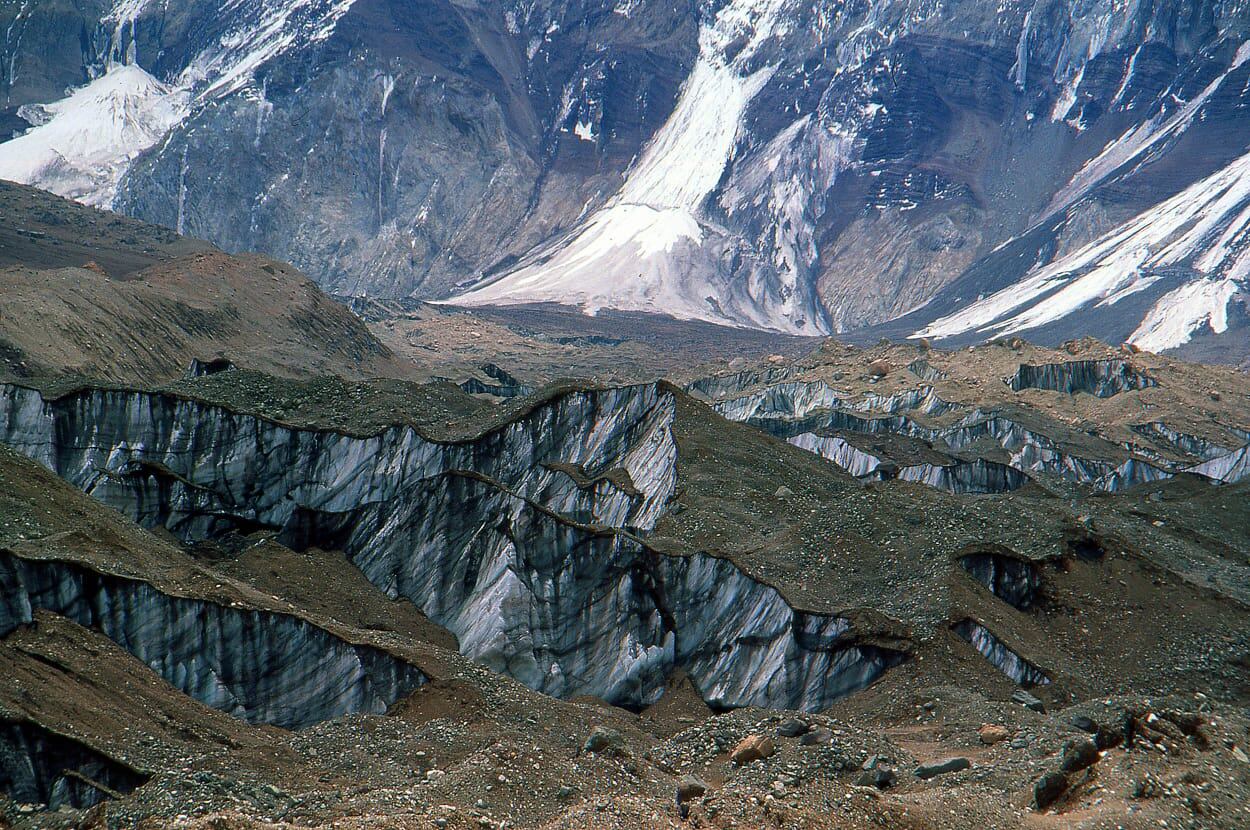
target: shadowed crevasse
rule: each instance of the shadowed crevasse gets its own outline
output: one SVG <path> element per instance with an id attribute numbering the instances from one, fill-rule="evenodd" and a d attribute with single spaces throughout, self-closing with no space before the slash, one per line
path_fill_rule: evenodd
<path id="1" fill-rule="evenodd" d="M 993 594 L 1017 609 L 1026 610 L 1034 604 L 1041 586 L 1041 576 L 1036 564 L 1000 552 L 988 551 L 963 555 L 959 560 L 960 566 L 979 582 L 986 586 Z"/>
<path id="2" fill-rule="evenodd" d="M 28 722 L 0 722 L 0 791 L 21 804 L 46 804 L 51 811 L 63 807 L 88 808 L 115 795 L 125 795 L 145 783 L 147 776 L 101 754 L 81 743 Z"/>

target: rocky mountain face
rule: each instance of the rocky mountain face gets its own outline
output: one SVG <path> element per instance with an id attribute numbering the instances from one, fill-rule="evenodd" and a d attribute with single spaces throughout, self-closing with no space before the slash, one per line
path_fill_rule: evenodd
<path id="1" fill-rule="evenodd" d="M 963 342 L 1019 332 L 1043 341 L 1090 333 L 1159 350 L 1185 345 L 1222 351 L 1244 339 L 1247 218 L 1246 140 L 1250 9 L 1243 0 L 1118 3 L 1103 1 L 811 3 L 794 0 L 579 0 L 485 3 L 324 0 L 170 4 L 147 0 L 119 0 L 111 4 L 10 3 L 1 13 L 6 124 L 38 126 L 0 147 L 0 172 L 206 238 L 230 250 L 263 250 L 305 267 L 326 288 L 353 295 L 445 297 L 468 304 L 555 303 L 640 311 L 803 334 L 861 331 Z"/>

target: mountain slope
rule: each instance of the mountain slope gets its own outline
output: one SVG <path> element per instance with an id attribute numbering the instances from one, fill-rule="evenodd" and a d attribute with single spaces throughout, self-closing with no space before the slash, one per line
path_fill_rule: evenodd
<path id="1" fill-rule="evenodd" d="M 34 189 L 0 182 L 0 211 L 8 220 L 0 232 L 0 374 L 23 377 L 71 374 L 131 383 L 179 378 L 198 362 L 202 371 L 237 366 L 288 376 L 323 374 L 405 377 L 414 370 L 383 346 L 349 310 L 329 298 L 293 267 L 255 254 L 232 256 L 164 229 L 89 208 Z"/>
<path id="2" fill-rule="evenodd" d="M 108 201 L 124 212 L 202 236 L 229 250 L 263 250 L 294 262 L 339 294 L 449 298 L 471 305 L 558 302 L 586 309 L 617 308 L 801 334 L 848 333 L 899 322 L 898 333 L 978 338 L 989 323 L 1052 341 L 1075 331 L 1164 349 L 1186 339 L 1158 322 L 1173 304 L 1187 317 L 1186 332 L 1238 325 L 1244 280 L 1201 257 L 1211 246 L 1240 251 L 1241 212 L 1215 192 L 1239 180 L 1250 94 L 1250 8 L 1241 0 L 959 2 L 902 0 L 866 5 L 790 0 L 695 2 L 572 0 L 493 4 L 383 0 L 167 4 L 122 0 L 70 12 L 43 4 L 8 12 L 7 118 L 47 123 L 0 147 L 0 169 L 87 200 Z M 1082 276 L 1115 249 L 1128 223 L 1148 224 L 1204 188 L 1210 199 L 1189 212 L 1210 218 L 1225 236 L 1146 263 L 1134 292 L 1103 307 L 1078 300 L 1079 290 L 1108 301 L 1118 290 L 1084 281 L 1034 315 L 984 319 L 991 307 L 955 314 L 1022 279 L 1052 284 L 1044 272 Z M 102 140 L 97 153 L 58 151 L 59 119 L 85 98 L 128 117 L 125 142 Z M 83 32 L 78 74 L 40 64 L 35 55 Z M 137 67 L 153 79 L 138 100 L 110 78 Z M 86 86 L 59 103 L 28 72 Z M 110 98 L 91 91 L 106 82 L 117 88 Z M 1064 260 L 1089 245 L 1088 261 Z"/>

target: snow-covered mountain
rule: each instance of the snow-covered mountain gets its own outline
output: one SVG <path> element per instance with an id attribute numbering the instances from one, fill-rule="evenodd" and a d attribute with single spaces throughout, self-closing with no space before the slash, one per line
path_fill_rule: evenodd
<path id="1" fill-rule="evenodd" d="M 260 249 L 296 262 L 332 290 L 357 295 L 451 298 L 462 304 L 565 303 L 588 310 L 615 307 L 797 333 L 974 340 L 1016 333 L 1045 341 L 1087 333 L 1148 348 L 1225 348 L 1245 338 L 1250 128 L 1250 4 L 1245 0 L 877 0 L 476 0 L 187 0 L 98 0 L 76 4 L 23 0 L 0 5 L 0 127 L 20 134 L 0 147 L 0 174 L 205 237 L 229 249 Z"/>

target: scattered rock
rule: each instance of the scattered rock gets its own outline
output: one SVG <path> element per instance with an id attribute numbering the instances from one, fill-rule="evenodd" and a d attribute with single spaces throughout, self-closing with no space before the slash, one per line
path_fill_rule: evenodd
<path id="1" fill-rule="evenodd" d="M 730 758 L 735 764 L 744 765 L 772 756 L 776 750 L 775 742 L 771 737 L 757 734 L 746 737 L 733 748 Z"/>
<path id="2" fill-rule="evenodd" d="M 779 487 L 774 493 L 774 497 L 780 499 L 787 499 L 793 497 L 796 493 L 790 488 L 784 485 Z"/>
<path id="3" fill-rule="evenodd" d="M 676 802 L 679 814 L 682 819 L 688 818 L 690 812 L 689 803 L 702 797 L 708 791 L 708 784 L 696 776 L 690 774 L 682 776 L 678 783 L 676 790 Z"/>
<path id="4" fill-rule="evenodd" d="M 1092 739 L 1085 737 L 1069 740 L 1065 745 L 1061 763 L 1061 769 L 1066 772 L 1075 772 L 1087 768 L 1100 761 L 1100 753 L 1098 747 Z"/>
<path id="5" fill-rule="evenodd" d="M 801 746 L 814 746 L 825 745 L 831 743 L 834 735 L 830 729 L 823 727 L 816 727 L 801 736 L 799 742 Z"/>
<path id="6" fill-rule="evenodd" d="M 871 378 L 882 378 L 886 376 L 891 372 L 892 368 L 891 364 L 887 361 L 883 360 L 878 360 L 870 364 L 868 368 L 868 376 Z"/>
<path id="7" fill-rule="evenodd" d="M 808 723 L 800 719 L 792 718 L 781 723 L 777 729 L 777 736 L 790 738 L 799 737 L 807 733 L 812 728 Z"/>
<path id="8" fill-rule="evenodd" d="M 706 793 L 709 788 L 706 782 L 694 775 L 687 774 L 682 776 L 677 785 L 676 794 L 676 799 L 679 804 L 693 800 L 701 797 Z"/>
<path id="9" fill-rule="evenodd" d="M 927 780 L 937 776 L 964 770 L 971 767 L 971 761 L 964 757 L 956 757 L 932 764 L 922 764 L 915 769 L 914 775 L 923 780 Z"/>
<path id="10" fill-rule="evenodd" d="M 981 743 L 992 746 L 1007 739 L 1010 734 L 1006 727 L 995 724 L 985 724 L 978 729 L 978 735 Z"/>
<path id="11" fill-rule="evenodd" d="M 1164 792 L 1164 788 L 1162 784 L 1151 775 L 1147 774 L 1137 781 L 1134 786 L 1133 794 L 1133 798 L 1138 799 L 1148 799 L 1157 797 Z"/>
<path id="12" fill-rule="evenodd" d="M 897 781 L 897 775 L 892 769 L 882 766 L 877 766 L 862 772 L 857 781 L 857 785 L 874 787 L 878 789 L 886 789 L 894 785 Z"/>
<path id="13" fill-rule="evenodd" d="M 1035 782 L 1033 790 L 1034 804 L 1037 810 L 1045 810 L 1059 799 L 1068 788 L 1069 782 L 1066 773 L 1056 771 L 1052 771 L 1043 775 Z"/>
<path id="14" fill-rule="evenodd" d="M 1019 689 L 1012 693 L 1011 701 L 1039 713 L 1045 713 L 1045 707 L 1042 701 L 1025 690 Z"/>
<path id="15" fill-rule="evenodd" d="M 1097 733 L 1100 727 L 1098 723 L 1088 716 L 1079 714 L 1073 716 L 1070 720 L 1071 725 L 1080 730 L 1092 734 Z"/>
<path id="16" fill-rule="evenodd" d="M 583 744 L 583 751 L 602 755 L 621 756 L 625 754 L 625 742 L 623 736 L 616 730 L 602 726 L 596 726 Z"/>

